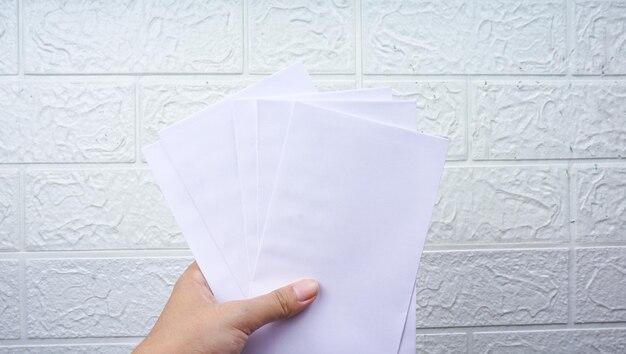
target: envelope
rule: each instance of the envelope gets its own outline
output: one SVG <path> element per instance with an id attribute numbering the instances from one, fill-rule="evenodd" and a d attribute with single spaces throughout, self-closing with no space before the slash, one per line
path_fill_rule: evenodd
<path id="1" fill-rule="evenodd" d="M 296 64 L 273 75 L 216 104 L 212 105 L 196 114 L 161 131 L 160 141 L 143 149 L 147 160 L 157 181 L 167 181 L 164 185 L 159 184 L 190 247 L 202 271 L 218 300 L 222 301 L 240 299 L 245 295 L 243 289 L 247 289 L 250 279 L 239 186 L 238 170 L 232 118 L 232 100 L 240 98 L 315 92 L 315 88 L 303 65 Z M 235 284 L 225 284 L 228 278 L 224 270 L 229 269 Z M 178 199 L 173 196 L 185 190 L 187 197 Z M 188 211 L 190 215 L 182 215 L 176 208 Z M 201 239 L 211 237 L 212 243 Z M 208 250 L 203 247 L 218 248 Z M 176 175 L 179 182 L 175 182 Z M 169 202 L 176 202 L 175 206 Z"/>
<path id="2" fill-rule="evenodd" d="M 314 278 L 320 282 L 320 294 L 315 304 L 293 319 L 268 325 L 252 335 L 245 350 L 246 353 L 390 353 L 398 350 L 416 275 L 418 260 L 427 232 L 448 145 L 446 140 L 301 103 L 295 103 L 261 242 L 259 256 L 250 289 L 250 296 L 262 294 L 297 279 Z"/>

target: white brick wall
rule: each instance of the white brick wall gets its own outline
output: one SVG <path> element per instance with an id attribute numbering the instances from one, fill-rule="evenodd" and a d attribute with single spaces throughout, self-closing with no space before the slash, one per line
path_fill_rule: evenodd
<path id="1" fill-rule="evenodd" d="M 572 71 L 577 74 L 626 74 L 626 48 L 622 45 L 626 19 L 623 14 L 626 9 L 626 3 L 622 1 L 576 1 L 572 6 L 574 10 L 573 18 L 569 19 L 573 23 L 574 39 L 572 62 Z"/>
<path id="2" fill-rule="evenodd" d="M 473 151 L 473 158 L 481 160 L 500 159 L 555 159 L 578 158 L 613 158 L 626 156 L 624 145 L 626 141 L 626 85 L 619 82 L 591 82 L 569 81 L 549 82 L 543 79 L 541 83 L 524 81 L 496 83 L 485 82 L 475 85 L 474 105 L 473 115 L 471 119 L 471 132 Z"/>
<path id="3" fill-rule="evenodd" d="M 525 331 L 501 333 L 495 332 L 487 332 L 474 335 L 474 347 L 476 353 L 541 353 L 564 354 L 611 353 L 624 353 L 626 349 L 626 335 L 623 330 L 604 329 L 600 330 L 584 329 L 586 330 L 573 330 Z"/>
<path id="4" fill-rule="evenodd" d="M 135 155 L 135 110 L 134 87 L 130 84 L 89 83 L 11 82 L 6 81 L 0 87 L 0 110 L 2 114 L 2 129 L 0 133 L 0 163 L 47 162 L 53 163 L 76 162 L 133 162 Z"/>
<path id="5" fill-rule="evenodd" d="M 0 315 L 0 339 L 8 339 L 19 338 L 20 334 L 20 329 L 18 325 L 20 320 L 20 314 L 19 303 L 20 305 L 19 290 L 20 286 L 18 283 L 18 261 L 14 259 L 0 260 Z"/>
<path id="6" fill-rule="evenodd" d="M 271 73 L 292 63 L 295 57 L 303 61 L 310 73 L 355 73 L 355 0 L 325 1 L 295 0 L 251 0 L 248 7 L 248 26 L 250 58 L 249 67 L 251 73 Z"/>
<path id="7" fill-rule="evenodd" d="M 419 275 L 416 342 L 420 353 L 624 353 L 626 349 L 626 163 L 626 1 L 622 0 L 439 0 L 320 0 L 112 1 L 0 0 L 0 353 L 128 353 L 152 325 L 177 276 L 190 261 L 190 254 L 140 154 L 140 147 L 155 140 L 157 130 L 294 61 L 304 60 L 321 90 L 391 86 L 396 97 L 419 101 L 415 129 L 452 138 L 447 165 Z"/>
<path id="8" fill-rule="evenodd" d="M 29 171 L 25 177 L 24 229 L 26 250 L 80 250 L 153 248 L 184 248 L 185 244 L 181 234 L 148 170 L 108 170 L 56 171 Z"/>
<path id="9" fill-rule="evenodd" d="M 8 170 L 0 172 L 0 250 L 4 250 L 11 251 L 19 249 L 19 239 L 20 233 L 18 209 L 20 200 L 19 195 L 19 172 L 14 170 Z"/>
<path id="10" fill-rule="evenodd" d="M 166 300 L 178 276 L 190 262 L 191 258 L 134 258 L 106 259 L 96 258 L 94 259 L 58 259 L 28 260 L 26 264 L 26 305 L 29 310 L 27 316 L 27 335 L 31 338 L 103 337 L 124 336 L 139 336 L 147 334 Z"/>
<path id="11" fill-rule="evenodd" d="M 417 323 L 419 327 L 451 327 L 553 323 L 567 323 L 567 283 L 568 251 L 563 249 L 537 250 L 522 249 L 513 251 L 440 251 L 430 252 L 424 255 L 418 278 L 417 301 Z"/>
<path id="12" fill-rule="evenodd" d="M 64 2 L 45 0 L 22 0 L 24 68 L 26 73 L 48 74 L 93 73 L 240 73 L 242 69 L 242 9 L 240 1 L 234 0 L 161 2 L 152 0 L 129 1 L 113 1 L 99 0 L 91 2 L 74 1 Z"/>
<path id="13" fill-rule="evenodd" d="M 17 74 L 18 72 L 17 68 L 18 42 L 17 0 L 0 0 L 0 74 Z"/>

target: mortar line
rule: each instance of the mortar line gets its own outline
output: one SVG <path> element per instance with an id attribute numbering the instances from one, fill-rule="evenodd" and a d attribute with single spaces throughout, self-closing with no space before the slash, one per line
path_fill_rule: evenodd
<path id="1" fill-rule="evenodd" d="M 366 73 L 365 76 L 371 79 L 377 79 L 390 81 L 401 80 L 405 77 L 407 80 L 422 79 L 436 79 L 438 78 L 444 80 L 453 79 L 462 80 L 466 75 L 478 80 L 482 80 L 486 79 L 491 80 L 513 81 L 538 80 L 575 80 L 579 79 L 582 80 L 594 78 L 601 79 L 611 78 L 620 79 L 626 78 L 626 73 L 595 74 L 591 73 L 569 75 L 565 73 L 561 74 L 547 73 L 548 74 L 534 73 L 523 74 L 517 73 L 434 73 L 430 74 L 426 73 L 401 72 L 397 73 Z M 331 75 L 329 74 L 317 74 L 320 75 Z"/>
<path id="2" fill-rule="evenodd" d="M 575 277 L 576 275 L 575 268 L 576 270 L 575 250 L 577 235 L 576 224 L 575 224 L 577 216 L 576 208 L 575 187 L 575 177 L 574 164 L 570 161 L 568 161 L 566 170 L 567 174 L 568 190 L 568 223 L 569 239 L 568 246 L 569 250 L 568 255 L 568 274 L 567 319 L 568 317 L 567 327 L 572 328 L 575 326 L 575 313 L 576 309 L 575 302 L 576 281 Z M 575 16 L 573 4 L 571 1 L 565 1 L 566 41 L 566 55 L 567 53 L 566 77 L 571 78 L 573 77 L 574 66 L 572 60 L 575 41 L 573 27 L 573 23 Z"/>
<path id="3" fill-rule="evenodd" d="M 17 34 L 18 38 L 17 45 L 18 74 L 18 77 L 21 81 L 24 77 L 24 70 L 25 72 L 24 63 L 24 53 L 23 48 L 24 28 L 23 24 L 24 20 L 23 14 L 23 0 L 17 0 L 17 25 L 18 23 Z"/>
<path id="4" fill-rule="evenodd" d="M 170 257 L 187 256 L 191 255 L 189 249 L 185 248 L 169 248 L 159 249 L 141 248 L 135 249 L 121 248 L 119 249 L 95 249 L 73 250 L 28 250 L 9 252 L 0 252 L 0 259 L 34 259 L 45 258 L 92 257 L 113 258 L 117 256 L 121 258 L 134 257 L 158 257 L 163 256 Z M 569 250 L 569 243 L 535 243 L 495 244 L 462 244 L 426 245 L 424 252 L 428 253 L 441 252 L 474 252 L 509 251 L 513 252 L 535 250 L 535 251 L 550 250 Z M 622 247 L 626 247 L 626 241 L 616 241 L 609 243 L 597 243 L 581 244 L 580 246 L 591 248 Z"/>
<path id="5" fill-rule="evenodd" d="M 135 258 L 184 257 L 192 256 L 191 251 L 185 248 L 179 249 L 121 249 L 79 250 L 74 251 L 68 250 L 33 250 L 13 252 L 4 252 L 0 253 L 0 259 L 55 259 L 78 258 L 84 259 L 89 258 Z"/>
<path id="6" fill-rule="evenodd" d="M 418 328 L 416 333 L 421 334 L 459 334 L 466 333 L 470 331 L 474 334 L 495 333 L 518 332 L 531 332 L 554 331 L 589 330 L 609 330 L 613 329 L 622 330 L 626 330 L 626 322 L 623 321 L 619 322 L 608 322 L 586 323 L 580 323 L 570 328 L 567 323 L 549 323 L 529 324 L 475 325 L 461 326 L 439 327 Z"/>
<path id="7" fill-rule="evenodd" d="M 19 302 L 19 337 L 16 341 L 19 343 L 24 343 L 27 339 L 27 330 L 26 295 L 26 287 L 25 264 L 25 259 L 18 259 L 18 280 Z"/>
<path id="8" fill-rule="evenodd" d="M 432 328 L 424 328 L 418 329 L 418 334 L 434 335 L 466 334 L 468 343 L 472 337 L 468 333 L 476 333 L 480 334 L 487 333 L 533 332 L 572 331 L 618 330 L 626 330 L 626 323 L 604 323 L 580 324 L 573 328 L 569 328 L 562 324 L 517 325 L 499 326 L 448 327 Z M 110 337 L 65 338 L 30 338 L 24 341 L 15 339 L 4 340 L 0 341 L 1 347 L 10 346 L 40 346 L 91 345 L 95 346 L 100 345 L 132 345 L 136 344 L 143 339 L 143 336 L 134 336 L 120 337 L 112 336 Z M 468 353 L 472 352 L 468 344 Z"/>
<path id="9" fill-rule="evenodd" d="M 465 98 L 466 100 L 465 104 L 466 110 L 464 119 L 465 123 L 465 149 L 466 155 L 464 160 L 461 161 L 468 163 L 471 163 L 472 159 L 472 147 L 471 136 L 470 132 L 472 127 L 470 125 L 472 121 L 473 116 L 473 96 L 474 92 L 473 85 L 471 85 L 471 80 L 468 74 L 465 84 L 466 85 L 465 94 Z"/>
<path id="10" fill-rule="evenodd" d="M 15 340 L 4 340 L 0 341 L 0 348 L 30 346 L 75 346 L 86 345 L 90 346 L 105 345 L 120 345 L 137 344 L 145 337 L 141 336 L 135 336 L 121 337 L 114 336 L 110 337 L 94 337 L 82 338 L 78 337 L 72 338 L 29 338 L 25 341 Z"/>
<path id="11" fill-rule="evenodd" d="M 19 309 L 20 341 L 26 340 L 27 336 L 27 321 L 26 288 L 25 261 L 24 257 L 18 257 L 18 278 L 19 300 Z M 20 168 L 19 174 L 18 209 L 19 235 L 19 252 L 25 252 L 26 248 L 25 215 L 25 173 L 23 168 Z"/>
<path id="12" fill-rule="evenodd" d="M 249 18 L 248 14 L 249 10 L 248 5 L 248 1 L 244 0 L 242 3 L 242 49 L 243 53 L 242 66 L 242 76 L 247 79 L 250 71 L 249 64 L 250 60 L 249 55 L 250 57 L 249 32 Z"/>
<path id="13" fill-rule="evenodd" d="M 141 99 L 139 91 L 140 89 L 139 77 L 135 77 L 133 88 L 134 98 L 134 111 L 135 119 L 134 123 L 135 131 L 135 157 L 134 166 L 142 166 L 142 151 L 141 153 L 142 145 L 141 139 L 142 135 L 141 114 L 140 105 Z"/>
<path id="14" fill-rule="evenodd" d="M 23 259 L 84 258 L 88 257 L 107 258 L 114 258 L 171 257 L 184 257 L 191 256 L 190 252 L 187 248 L 173 249 L 149 249 L 88 249 L 82 250 L 33 250 L 13 252 L 4 252 L 0 253 L 0 259 Z M 499 244 L 477 245 L 448 245 L 426 246 L 424 252 L 429 253 L 454 252 L 502 252 L 541 251 L 560 250 L 564 251 L 569 249 L 567 244 L 529 244 Z M 605 244 L 598 245 L 594 244 L 587 245 L 591 248 L 620 247 L 626 247 L 626 242 L 621 243 Z"/>
<path id="15" fill-rule="evenodd" d="M 474 352 L 474 333 L 473 329 L 469 329 L 465 332 L 466 336 L 466 353 L 469 354 Z"/>
<path id="16" fill-rule="evenodd" d="M 573 25 L 574 15 L 575 17 L 573 5 L 570 1 L 565 1 L 566 6 L 565 9 L 565 19 L 566 25 L 565 31 L 566 39 L 565 43 L 566 47 L 565 54 L 566 52 L 566 77 L 571 78 L 573 77 L 573 72 L 574 70 L 572 60 L 572 56 L 574 49 L 574 45 L 575 41 L 574 38 Z"/>
<path id="17" fill-rule="evenodd" d="M 626 159 L 620 158 L 602 158 L 600 159 L 588 158 L 582 159 L 559 159 L 493 160 L 446 160 L 446 167 L 451 168 L 477 168 L 500 167 L 512 167 L 527 168 L 547 166 L 552 167 L 561 167 L 566 168 L 569 166 L 581 166 L 592 165 L 605 166 L 626 165 Z M 91 170 L 95 169 L 104 170 L 133 170 L 135 169 L 146 170 L 145 164 L 137 164 L 133 162 L 50 162 L 33 163 L 35 162 L 19 163 L 6 162 L 0 164 L 0 171 L 5 170 L 14 170 L 22 167 L 26 167 L 28 171 L 70 170 Z"/>
<path id="18" fill-rule="evenodd" d="M 508 244 L 502 243 L 504 244 L 488 244 L 482 245 L 460 244 L 451 244 L 438 246 L 426 246 L 424 252 L 428 253 L 453 252 L 474 252 L 478 251 L 482 252 L 495 251 L 527 251 L 534 250 L 532 251 L 553 250 L 562 250 L 564 251 L 568 249 L 567 243 L 539 244 L 526 243 Z"/>
<path id="19" fill-rule="evenodd" d="M 574 328 L 569 328 L 559 324 L 527 325 L 495 326 L 457 327 L 449 327 L 418 329 L 418 334 L 439 334 L 443 335 L 458 334 L 465 334 L 467 338 L 468 353 L 472 353 L 473 337 L 473 333 L 481 334 L 486 333 L 532 332 L 571 331 L 617 330 L 626 330 L 626 323 L 595 323 L 597 324 L 579 325 Z M 10 346 L 20 347 L 23 346 L 40 346 L 91 345 L 95 346 L 100 345 L 121 345 L 136 344 L 143 339 L 143 336 L 137 336 L 119 337 L 113 336 L 111 337 L 66 338 L 31 338 L 24 340 L 12 339 L 8 339 L 0 341 L 1 347 Z"/>
<path id="20" fill-rule="evenodd" d="M 18 280 L 19 304 L 19 343 L 25 342 L 27 337 L 27 322 L 26 289 L 25 261 L 22 257 L 18 257 L 18 272 L 17 276 Z M 26 247 L 25 216 L 25 166 L 19 166 L 18 169 L 18 213 L 18 252 L 25 251 Z M 17 46 L 18 72 L 18 82 L 22 82 L 24 78 L 25 67 L 24 62 L 24 27 L 23 4 L 23 0 L 17 0 L 17 21 L 18 25 L 17 32 L 18 37 Z"/>
<path id="21" fill-rule="evenodd" d="M 569 233 L 568 252 L 568 270 L 567 317 L 567 327 L 572 328 L 575 326 L 575 257 L 575 250 L 576 229 L 575 220 L 577 216 L 575 210 L 574 181 L 574 176 L 573 163 L 568 161 L 566 170 L 567 174 L 568 218 L 568 229 Z M 566 41 L 566 52 L 567 56 L 566 69 L 566 77 L 572 79 L 574 70 L 572 60 L 572 55 L 574 48 L 574 38 L 573 27 L 574 13 L 571 1 L 565 1 Z"/>
<path id="22" fill-rule="evenodd" d="M 547 74 L 543 75 L 531 74 L 420 74 L 411 73 L 391 74 L 374 74 L 360 73 L 361 78 L 365 81 L 410 81 L 426 82 L 449 81 L 462 81 L 469 77 L 471 81 L 516 82 L 520 81 L 525 82 L 535 81 L 546 82 L 596 82 L 601 81 L 606 82 L 614 81 L 622 83 L 626 80 L 626 74 L 614 74 L 564 75 Z M 245 67 L 242 73 L 143 73 L 139 72 L 133 73 L 102 74 L 94 73 L 69 73 L 23 74 L 16 77 L 32 82 L 51 81 L 55 82 L 62 81 L 118 82 L 123 79 L 127 81 L 139 76 L 149 81 L 154 81 L 158 82 L 168 80 L 197 81 L 209 80 L 222 82 L 235 81 L 243 77 L 249 77 L 255 80 L 265 77 L 271 73 L 250 73 Z M 355 74 L 313 73 L 311 77 L 318 80 L 351 80 L 355 79 Z M 16 75 L 1 75 L 0 81 L 15 81 Z"/>
<path id="23" fill-rule="evenodd" d="M 146 166 L 142 164 L 137 164 L 134 162 L 115 162 L 107 163 L 109 162 L 64 163 L 57 163 L 49 162 L 47 163 L 2 163 L 0 166 L 0 170 L 13 170 L 17 168 L 26 168 L 27 171 L 48 171 L 83 170 L 87 171 L 96 169 L 99 170 L 147 170 Z"/>
<path id="24" fill-rule="evenodd" d="M 242 70 L 237 71 L 226 72 L 208 71 L 202 71 L 194 72 L 190 71 L 186 72 L 179 72 L 173 71 L 169 72 L 165 71 L 153 71 L 115 72 L 59 72 L 37 73 L 24 73 L 28 77 L 34 78 L 41 77 L 75 77 L 79 78 L 83 77 L 106 78 L 124 77 L 128 78 L 132 78 L 136 76 L 145 76 L 149 77 L 156 76 L 170 77 L 175 76 L 186 77 L 188 78 L 201 76 L 226 78 L 233 77 L 241 74 Z M 262 76 L 266 74 L 258 74 Z"/>
<path id="25" fill-rule="evenodd" d="M 362 42 L 363 38 L 362 33 L 362 0 L 355 0 L 355 25 L 353 29 L 355 36 L 355 72 L 356 88 L 363 88 L 363 70 L 362 49 L 363 45 Z"/>
<path id="26" fill-rule="evenodd" d="M 551 166 L 560 166 L 565 168 L 571 164 L 575 166 L 598 164 L 601 165 L 618 165 L 626 163 L 626 159 L 620 158 L 606 158 L 596 159 L 592 158 L 570 159 L 565 158 L 561 159 L 528 159 L 506 160 L 471 160 L 467 161 L 461 160 L 446 160 L 446 167 L 528 167 Z"/>
<path id="27" fill-rule="evenodd" d="M 18 212 L 18 238 L 19 236 L 17 247 L 19 251 L 25 251 L 26 249 L 25 212 L 25 190 L 26 186 L 25 175 L 26 174 L 24 166 L 19 166 L 18 171 Z"/>
<path id="28" fill-rule="evenodd" d="M 575 323 L 575 286 L 576 276 L 575 269 L 576 265 L 575 254 L 575 250 L 577 235 L 576 224 L 575 224 L 577 217 L 575 192 L 575 172 L 571 163 L 569 163 L 566 171 L 568 171 L 568 199 L 569 213 L 568 218 L 569 236 L 570 234 L 568 245 L 569 250 L 568 265 L 568 327 L 573 327 Z"/>
<path id="29" fill-rule="evenodd" d="M 466 243 L 431 245 L 426 245 L 424 250 L 429 252 L 442 251 L 485 251 L 520 250 L 535 250 L 566 249 L 570 249 L 570 245 L 568 240 L 564 240 L 563 242 L 540 242 L 534 241 L 511 243 L 485 243 L 481 244 L 475 243 Z M 577 246 L 592 248 L 621 247 L 626 247 L 626 241 L 613 241 L 609 242 L 579 243 Z"/>

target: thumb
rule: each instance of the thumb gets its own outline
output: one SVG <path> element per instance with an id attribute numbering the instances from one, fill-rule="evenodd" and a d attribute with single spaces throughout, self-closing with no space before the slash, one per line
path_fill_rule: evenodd
<path id="1" fill-rule="evenodd" d="M 261 327 L 269 323 L 290 318 L 301 312 L 313 302 L 318 295 L 319 287 L 317 281 L 310 279 L 306 279 L 291 284 L 273 291 L 267 294 L 247 300 L 229 302 L 222 304 L 227 307 L 226 311 L 231 314 L 230 321 L 233 326 L 238 329 L 249 335 Z"/>

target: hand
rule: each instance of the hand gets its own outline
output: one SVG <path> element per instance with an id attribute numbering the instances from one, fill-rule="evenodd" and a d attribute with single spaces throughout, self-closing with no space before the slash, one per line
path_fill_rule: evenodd
<path id="1" fill-rule="evenodd" d="M 218 303 L 214 297 L 196 262 L 193 262 L 181 276 L 175 285 L 173 291 L 158 320 L 148 335 L 133 353 L 137 354 L 148 353 L 239 353 L 243 350 L 249 335 L 264 325 L 279 320 L 287 319 L 301 312 L 315 300 L 319 289 L 318 283 L 313 280 L 302 280 L 264 295 L 247 300 Z"/>

